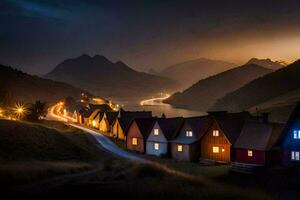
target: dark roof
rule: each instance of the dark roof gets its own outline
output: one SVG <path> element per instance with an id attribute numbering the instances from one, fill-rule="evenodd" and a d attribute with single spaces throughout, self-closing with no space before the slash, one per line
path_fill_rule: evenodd
<path id="1" fill-rule="evenodd" d="M 181 127 L 184 121 L 184 118 L 182 117 L 178 117 L 176 118 L 159 118 L 157 119 L 157 123 L 158 123 L 163 133 L 167 140 L 174 139 L 172 138 L 176 137 L 177 133 Z"/>
<path id="2" fill-rule="evenodd" d="M 68 112 L 76 112 L 74 111 L 78 112 L 82 109 L 86 108 L 85 107 L 84 105 L 80 104 L 74 104 L 72 105 L 67 107 Z"/>
<path id="3" fill-rule="evenodd" d="M 210 126 L 212 122 L 211 117 L 207 116 L 201 116 L 199 117 L 194 117 L 186 118 L 184 119 L 184 123 L 187 123 L 191 128 L 193 132 L 194 137 L 187 137 L 184 135 L 179 135 L 173 140 L 170 142 L 186 144 L 191 144 L 199 140 L 206 132 Z"/>
<path id="4" fill-rule="evenodd" d="M 248 120 L 250 121 L 246 121 L 243 127 L 240 135 L 236 141 L 234 145 L 235 148 L 239 148 L 250 149 L 265 151 L 266 150 L 270 150 L 276 143 L 282 132 L 283 128 L 283 124 L 273 123 L 268 123 L 256 120 Z"/>
<path id="5" fill-rule="evenodd" d="M 118 120 L 123 131 L 126 131 L 128 127 L 129 126 L 131 121 L 136 118 L 151 118 L 152 116 L 152 112 L 150 111 L 140 111 L 136 112 L 128 111 L 121 110 L 120 113 L 120 118 L 119 116 Z"/>
<path id="6" fill-rule="evenodd" d="M 115 121 L 119 113 L 120 112 L 105 112 L 107 119 L 110 125 Z"/>
<path id="7" fill-rule="evenodd" d="M 215 115 L 211 117 L 217 122 L 220 127 L 231 144 L 233 145 L 239 136 L 242 130 L 244 124 L 246 119 L 247 120 L 252 119 L 252 116 L 246 112 L 243 112 L 239 113 L 227 113 L 223 115 Z"/>
<path id="8" fill-rule="evenodd" d="M 149 118 L 138 118 L 133 120 L 137 125 L 140 131 L 144 138 L 145 139 L 147 139 L 153 127 L 156 120 L 156 118 L 152 118 L 153 117 Z"/>
<path id="9" fill-rule="evenodd" d="M 298 102 L 294 109 L 289 117 L 289 118 L 283 130 L 283 132 L 279 140 L 279 143 L 283 142 L 283 140 L 289 133 L 293 127 L 293 124 L 299 120 L 300 118 L 300 102 Z"/>

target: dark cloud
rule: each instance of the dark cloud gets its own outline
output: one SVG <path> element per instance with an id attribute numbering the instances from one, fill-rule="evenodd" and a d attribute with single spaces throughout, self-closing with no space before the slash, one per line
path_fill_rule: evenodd
<path id="1" fill-rule="evenodd" d="M 239 62 L 253 56 L 267 56 L 274 58 L 283 55 L 277 59 L 292 59 L 296 52 L 297 48 L 282 48 L 283 53 L 281 54 L 278 46 L 280 41 L 293 38 L 292 45 L 298 45 L 298 41 L 300 13 L 298 12 L 300 5 L 299 1 L 254 1 L 215 0 L 205 1 L 158 0 L 150 1 L 123 1 L 69 0 L 51 0 L 47 1 L 29 0 L 5 0 L 0 2 L 0 62 L 16 66 L 33 73 L 44 73 L 50 70 L 59 62 L 67 58 L 77 56 L 83 53 L 96 54 L 103 54 L 109 58 L 115 60 L 121 59 L 133 66 L 142 69 L 153 67 L 160 68 L 167 65 L 189 59 L 200 57 L 209 57 Z M 263 45 L 269 48 L 259 50 L 254 50 Z M 269 54 L 265 54 L 262 50 L 269 52 Z M 274 44 L 273 49 L 270 44 Z"/>

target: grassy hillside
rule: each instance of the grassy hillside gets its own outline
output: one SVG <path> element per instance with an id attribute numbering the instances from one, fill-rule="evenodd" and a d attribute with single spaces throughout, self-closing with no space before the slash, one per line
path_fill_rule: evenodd
<path id="1" fill-rule="evenodd" d="M 96 163 L 100 163 L 104 164 L 110 162 L 110 154 L 101 151 L 93 145 L 93 144 L 85 134 L 67 126 L 53 122 L 45 122 L 46 124 L 39 125 L 30 123 L 0 120 L 0 185 L 8 187 L 36 181 L 54 176 L 72 173 L 76 173 L 92 169 L 96 167 Z M 56 128 L 56 129 L 44 127 L 46 126 Z"/>
<path id="2" fill-rule="evenodd" d="M 84 90 L 79 89 L 72 86 L 64 83 L 42 78 L 24 73 L 20 71 L 6 66 L 0 65 L 0 81 L 1 87 L 0 92 L 5 91 L 9 92 L 13 99 L 16 101 L 32 102 L 38 100 L 49 102 L 54 102 L 62 99 L 68 96 L 79 97 Z"/>
<path id="3" fill-rule="evenodd" d="M 226 95 L 226 93 L 231 92 L 239 88 L 252 80 L 269 73 L 273 71 L 272 70 L 253 64 L 248 64 L 250 65 L 245 65 L 232 69 L 226 71 L 210 77 L 199 81 L 195 84 L 186 90 L 182 92 L 176 93 L 166 100 L 165 102 L 177 107 L 181 107 L 185 108 L 201 110 L 202 111 L 206 111 L 220 98 Z"/>

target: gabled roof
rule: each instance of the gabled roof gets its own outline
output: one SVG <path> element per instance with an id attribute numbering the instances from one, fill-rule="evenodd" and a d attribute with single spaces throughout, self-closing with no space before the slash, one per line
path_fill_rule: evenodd
<path id="1" fill-rule="evenodd" d="M 117 117 L 119 112 L 105 112 L 107 119 L 110 125 L 115 121 Z"/>
<path id="2" fill-rule="evenodd" d="M 234 143 L 234 148 L 252 149 L 257 150 L 265 151 L 266 150 L 270 150 L 276 143 L 282 132 L 283 128 L 283 124 L 275 123 L 269 123 L 263 122 L 256 120 L 248 120 L 250 121 L 246 121 L 243 127 L 240 135 L 236 141 L 235 145 Z"/>
<path id="3" fill-rule="evenodd" d="M 247 112 L 242 112 L 240 113 L 228 113 L 221 115 L 213 115 L 212 117 L 217 123 L 220 127 L 224 133 L 226 137 L 232 145 L 235 144 L 235 143 L 241 132 L 244 124 L 246 122 L 244 121 L 252 118 L 252 116 L 251 115 L 246 113 Z"/>
<path id="4" fill-rule="evenodd" d="M 134 119 L 131 124 L 134 122 L 136 123 L 141 133 L 145 140 L 146 139 L 147 139 L 153 127 L 156 120 L 156 118 L 136 118 L 138 119 Z"/>
<path id="5" fill-rule="evenodd" d="M 152 112 L 150 111 L 141 111 L 135 112 L 120 110 L 120 116 L 121 117 L 117 118 L 123 131 L 125 132 L 130 124 L 131 121 L 136 118 L 151 118 L 152 116 Z"/>
<path id="6" fill-rule="evenodd" d="M 211 118 L 208 116 L 201 116 L 199 117 L 194 117 L 186 118 L 184 119 L 184 123 L 188 124 L 191 128 L 193 132 L 193 137 L 187 137 L 184 135 L 179 135 L 173 140 L 170 142 L 186 144 L 191 144 L 199 140 L 206 132 L 210 126 L 212 122 Z"/>
<path id="7" fill-rule="evenodd" d="M 283 139 L 288 135 L 291 130 L 292 127 L 293 129 L 293 124 L 299 120 L 300 118 L 300 102 L 298 102 L 291 114 L 283 130 L 283 132 L 279 140 L 279 143 L 283 142 Z"/>
<path id="8" fill-rule="evenodd" d="M 184 121 L 184 118 L 183 117 L 179 117 L 175 118 L 159 118 L 158 117 L 157 122 L 161 129 L 164 135 L 167 140 L 174 139 L 172 138 L 176 137 L 176 136 Z"/>

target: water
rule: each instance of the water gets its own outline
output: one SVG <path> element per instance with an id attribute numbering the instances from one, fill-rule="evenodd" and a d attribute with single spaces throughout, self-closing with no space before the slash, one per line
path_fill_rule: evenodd
<path id="1" fill-rule="evenodd" d="M 193 110 L 184 109 L 172 107 L 171 105 L 163 103 L 162 100 L 163 100 L 160 96 L 159 99 L 154 98 L 152 99 L 148 99 L 142 103 L 145 105 L 140 105 L 141 101 L 134 99 L 136 100 L 130 99 L 113 99 L 114 103 L 117 103 L 122 106 L 125 110 L 134 111 L 141 111 L 143 110 L 148 111 L 152 111 L 153 115 L 153 116 L 157 116 L 160 117 L 163 113 L 168 117 L 186 117 L 201 116 L 207 114 L 204 112 Z"/>

